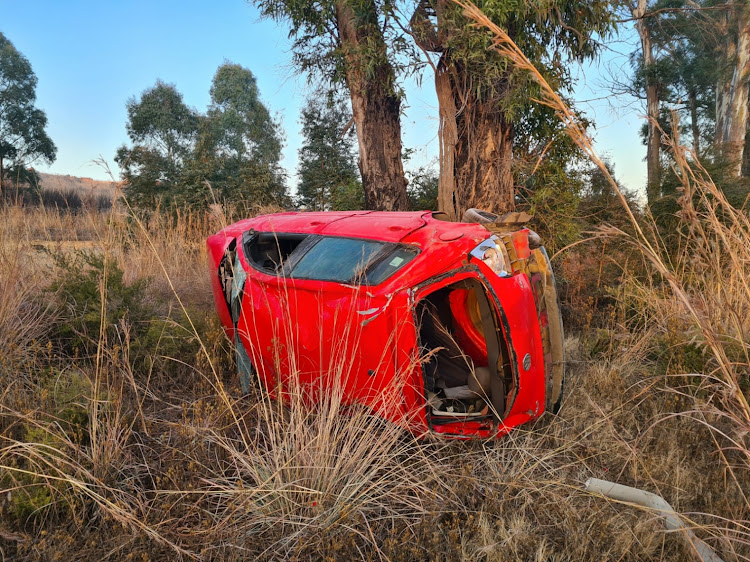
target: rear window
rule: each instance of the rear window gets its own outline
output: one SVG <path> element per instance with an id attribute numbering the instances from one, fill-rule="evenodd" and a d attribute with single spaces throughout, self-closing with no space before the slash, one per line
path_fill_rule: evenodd
<path id="1" fill-rule="evenodd" d="M 393 274 L 416 256 L 418 252 L 415 248 L 403 247 L 398 247 L 367 269 L 365 276 L 365 282 L 369 285 L 378 285 Z"/>
<path id="2" fill-rule="evenodd" d="M 330 237 L 321 239 L 301 257 L 291 271 L 292 277 L 341 282 L 364 282 L 363 276 L 364 272 L 375 256 L 384 250 L 386 244 L 378 241 Z"/>

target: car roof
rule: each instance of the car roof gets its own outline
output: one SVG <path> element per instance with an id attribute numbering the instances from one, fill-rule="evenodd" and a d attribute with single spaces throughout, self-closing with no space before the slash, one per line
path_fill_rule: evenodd
<path id="1" fill-rule="evenodd" d="M 370 291 L 387 290 L 390 284 L 404 284 L 403 275 L 408 277 L 408 285 L 413 285 L 465 262 L 467 254 L 480 242 L 487 239 L 492 233 L 478 223 L 459 223 L 442 220 L 441 214 L 431 211 L 400 212 L 348 211 L 344 212 L 290 212 L 259 216 L 242 220 L 227 227 L 209 239 L 228 240 L 252 229 L 261 232 L 308 234 L 358 238 L 405 244 L 420 248 L 420 253 L 410 264 L 390 278 L 377 289 L 370 287 Z M 219 245 L 222 252 L 228 242 Z"/>
<path id="2" fill-rule="evenodd" d="M 379 240 L 387 242 L 398 242 L 416 230 L 426 225 L 432 214 L 430 211 L 401 212 L 383 211 L 348 211 L 346 212 L 291 212 L 266 215 L 240 221 L 226 229 L 226 234 L 235 235 L 251 229 L 264 232 L 320 234 L 334 236 L 359 238 Z"/>

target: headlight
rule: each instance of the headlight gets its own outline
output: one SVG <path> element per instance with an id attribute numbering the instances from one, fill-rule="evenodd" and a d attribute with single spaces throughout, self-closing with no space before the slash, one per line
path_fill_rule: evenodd
<path id="1" fill-rule="evenodd" d="M 497 242 L 498 238 L 494 236 L 482 242 L 470 252 L 471 255 L 481 260 L 500 277 L 509 275 L 505 268 L 505 262 L 503 253 Z"/>

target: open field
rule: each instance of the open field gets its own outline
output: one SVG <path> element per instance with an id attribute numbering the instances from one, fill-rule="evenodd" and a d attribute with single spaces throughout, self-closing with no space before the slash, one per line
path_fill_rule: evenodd
<path id="1" fill-rule="evenodd" d="M 567 302 L 579 328 L 568 335 L 569 375 L 563 409 L 494 443 L 419 441 L 358 411 L 342 417 L 336 395 L 313 412 L 296 399 L 284 409 L 257 390 L 241 398 L 230 347 L 213 312 L 203 240 L 224 223 L 218 216 L 183 213 L 141 221 L 121 211 L 69 214 L 41 209 L 2 208 L 0 227 L 0 550 L 3 560 L 240 560 L 253 559 L 542 560 L 689 560 L 693 555 L 679 532 L 667 532 L 655 513 L 588 494 L 582 485 L 592 475 L 661 494 L 726 561 L 750 558 L 750 460 L 745 406 L 748 394 L 748 293 L 745 275 L 750 266 L 747 219 L 720 206 L 721 220 L 711 221 L 711 204 L 697 197 L 691 229 L 680 239 L 686 254 L 677 255 L 661 277 L 649 266 L 656 259 L 624 244 L 638 268 L 624 270 L 611 289 L 617 302 L 605 309 L 582 299 Z M 591 250 L 560 256 L 561 281 L 567 287 L 600 285 L 602 267 L 575 268 Z M 701 252 L 689 232 L 698 232 L 708 251 Z"/>
<path id="2" fill-rule="evenodd" d="M 40 173 L 40 185 L 43 190 L 63 192 L 63 193 L 74 192 L 82 198 L 94 196 L 100 196 L 105 197 L 111 200 L 115 198 L 117 194 L 117 189 L 116 182 L 96 180 L 86 177 L 79 177 L 68 175 Z"/>

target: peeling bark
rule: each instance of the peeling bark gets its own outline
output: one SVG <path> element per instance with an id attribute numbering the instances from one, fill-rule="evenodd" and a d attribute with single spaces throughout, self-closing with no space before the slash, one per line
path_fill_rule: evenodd
<path id="1" fill-rule="evenodd" d="M 461 77 L 461 71 L 455 71 L 453 86 L 454 99 L 459 98 L 462 103 L 462 110 L 456 114 L 456 126 L 458 133 L 453 166 L 456 187 L 457 211 L 459 218 L 467 208 L 480 208 L 500 215 L 515 210 L 513 175 L 511 169 L 514 126 L 497 107 L 497 101 L 479 101 L 470 89 L 464 89 L 456 79 Z"/>
<path id="2" fill-rule="evenodd" d="M 451 87 L 450 77 L 444 67 L 439 64 L 435 78 L 437 96 L 439 104 L 439 146 L 440 150 L 439 159 L 438 206 L 439 210 L 444 212 L 448 215 L 450 220 L 460 220 L 461 216 L 456 191 L 454 168 L 455 151 L 458 140 L 458 134 L 456 122 L 456 108 Z"/>
<path id="3" fill-rule="evenodd" d="M 409 210 L 409 204 L 406 191 L 406 183 L 401 156 L 400 99 L 395 90 L 395 73 L 386 56 L 386 47 L 383 34 L 378 24 L 375 2 L 371 1 L 363 5 L 366 13 L 355 16 L 354 9 L 344 0 L 336 3 L 337 26 L 346 61 L 346 80 L 350 92 L 354 121 L 356 125 L 359 150 L 359 166 L 362 177 L 366 208 L 374 210 Z"/>
<path id="4" fill-rule="evenodd" d="M 725 129 L 725 122 L 728 116 L 728 107 L 729 93 L 731 81 L 720 77 L 716 89 L 716 93 L 715 112 L 716 116 L 715 125 L 715 143 L 717 148 L 721 149 L 723 135 L 722 133 Z M 728 60 L 732 60 L 736 52 L 736 43 L 729 31 L 729 14 L 727 13 L 721 18 L 721 22 L 718 32 L 722 37 L 726 37 L 723 56 Z"/>
<path id="5" fill-rule="evenodd" d="M 750 88 L 750 14 L 747 6 L 741 4 L 734 7 L 725 17 L 725 34 L 727 38 L 726 53 L 727 59 L 734 62 L 731 78 L 717 85 L 716 122 L 716 137 L 717 145 L 730 167 L 730 173 L 736 177 L 742 176 L 743 158 L 748 122 L 748 107 Z"/>
<path id="6" fill-rule="evenodd" d="M 438 190 L 438 207 L 453 220 L 460 220 L 465 210 L 472 207 L 484 209 L 498 214 L 513 211 L 515 207 L 512 169 L 513 125 L 498 107 L 497 100 L 480 101 L 471 87 L 467 71 L 459 64 L 451 60 L 450 53 L 446 48 L 448 33 L 442 23 L 442 15 L 447 5 L 447 0 L 437 0 L 434 5 L 425 1 L 419 4 L 410 22 L 417 43 L 423 50 L 441 53 L 435 78 L 439 110 L 440 172 Z M 430 17 L 436 17 L 436 25 L 430 21 Z"/>

